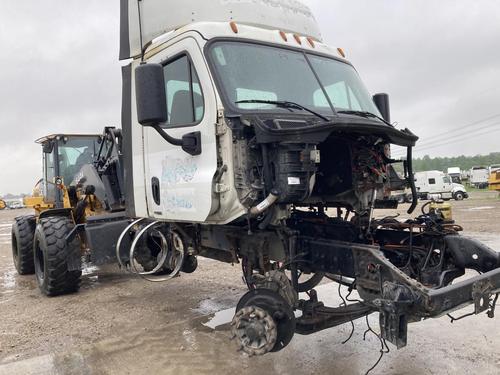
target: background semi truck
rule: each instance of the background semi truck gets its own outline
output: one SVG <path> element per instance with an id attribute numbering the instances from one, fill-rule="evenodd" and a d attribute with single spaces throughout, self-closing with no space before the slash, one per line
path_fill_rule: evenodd
<path id="1" fill-rule="evenodd" d="M 460 168 L 458 167 L 451 167 L 447 169 L 447 175 L 451 178 L 452 182 L 460 184 L 462 181 L 462 172 Z"/>
<path id="2" fill-rule="evenodd" d="M 419 198 L 422 199 L 429 199 L 434 196 L 440 199 L 448 200 L 452 199 L 461 200 L 468 198 L 468 194 L 464 185 L 452 182 L 451 177 L 440 171 L 426 171 L 420 172 L 414 174 L 415 181 L 415 185 L 417 189 Z"/>

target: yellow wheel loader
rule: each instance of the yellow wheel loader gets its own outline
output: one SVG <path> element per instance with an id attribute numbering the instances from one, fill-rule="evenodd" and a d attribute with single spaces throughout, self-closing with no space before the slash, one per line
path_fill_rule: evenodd
<path id="1" fill-rule="evenodd" d="M 40 288 L 43 293 L 50 296 L 76 291 L 79 287 L 82 265 L 82 261 L 91 261 L 95 263 L 103 263 L 112 258 L 114 243 L 109 243 L 102 234 L 118 225 L 120 233 L 128 222 L 124 218 L 124 197 L 118 194 L 120 182 L 121 131 L 113 128 L 106 128 L 103 135 L 71 135 L 61 134 L 44 137 L 36 141 L 43 148 L 43 177 L 35 186 L 32 197 L 25 198 L 24 204 L 34 209 L 34 215 L 16 217 L 12 230 L 12 247 L 14 264 L 19 274 L 23 275 L 35 273 Z M 97 227 L 99 235 L 92 235 Z"/>
<path id="2" fill-rule="evenodd" d="M 0 210 L 4 210 L 7 206 L 4 200 L 0 199 Z"/>

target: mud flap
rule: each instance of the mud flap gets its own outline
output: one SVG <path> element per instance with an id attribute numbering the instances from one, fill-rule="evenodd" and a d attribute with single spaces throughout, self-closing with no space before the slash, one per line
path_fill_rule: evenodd
<path id="1" fill-rule="evenodd" d="M 78 237 L 72 236 L 73 231 L 77 230 L 78 226 L 77 225 L 71 233 L 66 237 L 67 260 L 66 260 L 68 271 L 80 271 L 82 268 L 82 262 L 81 247 L 79 242 Z"/>

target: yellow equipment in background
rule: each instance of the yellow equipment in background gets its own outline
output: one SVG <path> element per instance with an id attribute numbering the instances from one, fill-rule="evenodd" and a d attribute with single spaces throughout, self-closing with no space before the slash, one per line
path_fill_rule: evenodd
<path id="1" fill-rule="evenodd" d="M 4 200 L 0 199 L 0 210 L 4 210 L 7 206 Z"/>
<path id="2" fill-rule="evenodd" d="M 437 201 L 432 201 L 429 206 L 429 212 L 441 213 L 445 222 L 453 222 L 452 207 L 450 203 L 439 200 Z"/>
<path id="3" fill-rule="evenodd" d="M 25 207 L 30 208 L 34 208 L 37 217 L 43 211 L 54 208 L 54 203 L 46 203 L 42 194 L 41 187 L 42 187 L 43 179 L 40 179 L 37 183 L 33 189 L 31 196 L 23 198 L 23 203 Z"/>
<path id="4" fill-rule="evenodd" d="M 90 135 L 52 135 L 44 137 L 36 141 L 43 146 L 43 178 L 38 181 L 33 189 L 32 195 L 23 199 L 24 206 L 35 209 L 35 217 L 39 218 L 42 213 L 49 210 L 58 209 L 70 209 L 75 210 L 77 202 L 83 198 L 89 201 L 88 203 L 93 203 L 97 200 L 92 197 L 77 189 L 73 195 L 73 199 L 70 199 L 70 195 L 67 188 L 80 170 L 84 165 L 93 163 L 93 156 L 100 147 L 102 136 L 97 134 Z M 82 218 L 95 215 L 101 211 L 102 207 L 98 204 L 88 204 L 85 210 L 85 214 Z"/>
<path id="5" fill-rule="evenodd" d="M 499 191 L 500 193 L 500 170 L 497 170 L 499 171 L 492 172 L 489 179 L 489 188 L 490 190 Z"/>
<path id="6" fill-rule="evenodd" d="M 123 179 L 120 161 L 121 151 L 121 132 L 113 128 L 105 128 L 105 135 L 72 135 L 62 134 L 43 137 L 36 142 L 42 146 L 43 168 L 43 177 L 35 186 L 31 197 L 24 198 L 23 204 L 34 209 L 34 214 L 15 217 L 12 227 L 12 246 L 14 265 L 20 275 L 35 274 L 40 289 L 44 294 L 52 296 L 73 292 L 79 288 L 83 258 L 96 264 L 104 264 L 115 257 L 116 240 L 129 224 L 125 212 L 124 199 L 121 193 L 125 189 L 119 184 Z"/>

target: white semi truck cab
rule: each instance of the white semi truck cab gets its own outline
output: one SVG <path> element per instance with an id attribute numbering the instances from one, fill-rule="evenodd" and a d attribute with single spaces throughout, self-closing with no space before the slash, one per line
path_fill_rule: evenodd
<path id="1" fill-rule="evenodd" d="M 325 44 L 309 7 L 294 0 L 229 0 L 209 1 L 121 0 L 121 59 L 129 62 L 123 69 L 123 145 L 125 192 L 128 215 L 135 219 L 118 240 L 117 253 L 121 264 L 129 264 L 144 277 L 149 277 L 167 262 L 172 275 L 182 269 L 195 270 L 195 256 L 203 256 L 230 263 L 240 263 L 249 292 L 241 298 L 231 328 L 240 347 L 252 356 L 286 348 L 295 333 L 309 334 L 379 312 L 382 336 L 400 348 L 406 345 L 408 322 L 439 316 L 462 305 L 475 303 L 475 313 L 495 309 L 490 306 L 500 287 L 500 259 L 497 253 L 481 244 L 458 235 L 459 227 L 445 222 L 439 213 L 430 213 L 402 223 L 392 218 L 374 219 L 374 209 L 397 208 L 397 202 L 389 197 L 392 191 L 409 187 L 414 198 L 409 213 L 415 209 L 417 193 L 412 176 L 412 149 L 418 139 L 410 130 L 398 130 L 391 124 L 387 94 L 370 95 L 354 67 L 345 58 L 344 51 Z M 358 292 L 361 302 L 335 308 L 325 307 L 313 289 L 325 276 Z M 163 244 L 161 253 L 150 254 L 151 263 L 140 244 L 152 237 Z M 393 144 L 408 148 L 406 162 L 391 159 L 390 148 Z M 471 267 L 482 274 L 457 285 L 451 282 Z M 405 177 L 400 179 L 391 165 L 403 162 Z M 140 265 L 154 263 L 141 273 L 134 263 L 139 259 Z M 130 238 L 131 248 L 121 249 L 122 239 Z M 309 297 L 303 301 L 298 292 L 307 292 Z M 189 266 L 179 264 L 189 258 Z"/>
<path id="2" fill-rule="evenodd" d="M 450 200 L 450 199 L 461 200 L 468 198 L 468 194 L 464 185 L 453 182 L 450 176 L 440 171 L 424 171 L 422 172 L 418 172 L 414 174 L 416 188 L 417 188 L 419 199 L 429 199 L 433 197 L 438 197 L 439 199 Z"/>

